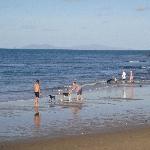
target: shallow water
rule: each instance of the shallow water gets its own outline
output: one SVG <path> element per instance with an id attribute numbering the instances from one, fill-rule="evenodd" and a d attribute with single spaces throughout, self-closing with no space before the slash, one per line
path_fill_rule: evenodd
<path id="1" fill-rule="evenodd" d="M 58 137 L 68 135 L 75 135 L 95 133 L 102 132 L 108 132 L 112 130 L 119 130 L 134 127 L 140 127 L 144 125 L 150 125 L 150 95 L 149 93 L 150 85 L 144 85 L 141 87 L 138 85 L 118 85 L 114 86 L 102 86 L 104 87 L 94 86 L 90 90 L 85 90 L 83 95 L 84 99 L 84 103 L 80 105 L 75 107 L 71 107 L 55 105 L 49 105 L 48 101 L 49 97 L 41 98 L 40 101 L 40 105 L 39 110 L 34 109 L 33 106 L 33 100 L 22 100 L 5 102 L 1 102 L 0 109 L 0 141 L 12 140 L 21 139 L 25 139 L 37 137 Z M 40 115 L 35 117 L 34 115 L 38 110 Z"/>
<path id="2" fill-rule="evenodd" d="M 1 48 L 0 53 L 0 101 L 25 100 L 31 99 L 33 96 L 33 85 L 34 81 L 38 79 L 40 80 L 43 94 L 48 95 L 53 89 L 57 89 L 71 84 L 73 80 L 77 80 L 82 85 L 99 81 L 106 80 L 115 76 L 118 80 L 121 76 L 122 69 L 126 70 L 128 76 L 131 69 L 134 74 L 135 80 L 150 80 L 150 75 L 149 77 L 150 69 L 150 51 L 104 51 L 92 51 L 54 50 L 29 50 L 19 49 L 21 50 L 12 49 L 2 50 Z"/>

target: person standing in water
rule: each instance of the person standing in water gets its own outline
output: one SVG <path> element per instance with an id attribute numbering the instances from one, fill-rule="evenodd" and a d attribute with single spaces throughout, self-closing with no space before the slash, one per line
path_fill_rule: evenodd
<path id="1" fill-rule="evenodd" d="M 126 79 L 126 73 L 123 69 L 122 76 L 122 80 L 125 81 Z"/>
<path id="2" fill-rule="evenodd" d="M 81 100 L 82 91 L 82 87 L 78 84 L 77 84 L 75 80 L 72 85 L 72 89 L 70 90 L 74 91 L 75 90 L 77 94 L 77 101 L 80 100 Z"/>
<path id="3" fill-rule="evenodd" d="M 40 85 L 39 80 L 36 80 L 36 81 L 34 85 L 34 91 L 35 97 L 34 102 L 34 106 L 37 107 L 39 106 L 39 101 L 38 101 L 41 90 L 40 89 Z"/>
<path id="4" fill-rule="evenodd" d="M 134 82 L 133 78 L 134 80 L 133 73 L 134 72 L 130 71 L 130 73 L 129 82 L 132 83 Z"/>

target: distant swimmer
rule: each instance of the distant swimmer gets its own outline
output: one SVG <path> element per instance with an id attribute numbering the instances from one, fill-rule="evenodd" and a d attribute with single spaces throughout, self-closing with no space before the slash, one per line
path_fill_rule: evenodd
<path id="1" fill-rule="evenodd" d="M 38 101 L 41 90 L 40 89 L 40 85 L 39 80 L 36 80 L 36 81 L 34 85 L 34 91 L 35 97 L 34 102 L 34 106 L 37 107 L 39 106 L 39 101 Z"/>
<path id="2" fill-rule="evenodd" d="M 130 73 L 129 82 L 132 83 L 134 82 L 134 78 L 133 73 L 131 70 Z"/>
<path id="3" fill-rule="evenodd" d="M 82 91 L 82 87 L 78 84 L 77 84 L 75 80 L 72 84 L 72 88 L 71 91 L 74 91 L 75 90 L 77 94 L 77 101 L 80 100 L 81 100 Z"/>
<path id="4" fill-rule="evenodd" d="M 125 81 L 126 79 L 126 73 L 123 69 L 122 76 L 122 80 Z"/>

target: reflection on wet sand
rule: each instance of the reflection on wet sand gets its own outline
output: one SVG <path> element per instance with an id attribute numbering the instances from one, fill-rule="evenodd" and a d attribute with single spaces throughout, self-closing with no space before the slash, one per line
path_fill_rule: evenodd
<path id="1" fill-rule="evenodd" d="M 132 99 L 134 98 L 134 88 L 133 84 L 129 87 L 128 88 L 128 97 Z"/>
<path id="2" fill-rule="evenodd" d="M 126 92 L 126 88 L 124 87 L 123 86 L 123 91 L 122 98 L 125 98 L 123 99 L 127 98 Z"/>
<path id="3" fill-rule="evenodd" d="M 41 117 L 39 111 L 39 107 L 34 107 L 35 114 L 34 115 L 34 123 L 36 128 L 39 128 L 41 123 Z"/>
<path id="4" fill-rule="evenodd" d="M 122 98 L 127 99 L 134 99 L 134 86 L 132 85 L 128 87 L 123 87 L 122 92 Z"/>
<path id="5" fill-rule="evenodd" d="M 79 114 L 80 110 L 82 109 L 82 105 L 80 105 L 76 107 L 70 107 L 71 112 L 74 114 Z"/>
<path id="6" fill-rule="evenodd" d="M 20 135 L 24 137 L 29 138 L 29 136 L 34 137 L 38 137 L 49 136 L 51 137 L 71 135 L 79 135 L 82 133 L 86 134 L 90 133 L 94 133 L 101 132 L 113 129 L 120 129 L 124 128 L 126 129 L 135 126 L 135 127 L 149 124 L 149 118 L 150 110 L 149 91 L 150 85 L 143 85 L 143 87 L 139 87 L 139 85 L 131 84 L 123 84 L 125 85 L 95 89 L 97 90 L 85 91 L 84 94 L 85 100 L 80 102 L 74 101 L 70 102 L 64 101 L 66 102 L 56 101 L 53 108 L 48 108 L 48 102 L 47 97 L 42 99 L 39 107 L 33 107 L 33 101 L 15 102 L 11 102 L 11 108 L 9 103 L 1 103 L 0 108 L 0 117 L 2 121 L 4 120 L 5 122 L 0 124 L 1 128 L 0 136 L 7 140 L 8 139 L 12 139 L 12 135 L 16 136 L 22 134 Z M 11 133 L 10 130 L 10 125 L 11 123 Z M 122 97 L 126 97 L 125 99 Z M 7 139 L 5 138 L 7 135 Z M 21 120 L 21 122 L 18 121 Z"/>

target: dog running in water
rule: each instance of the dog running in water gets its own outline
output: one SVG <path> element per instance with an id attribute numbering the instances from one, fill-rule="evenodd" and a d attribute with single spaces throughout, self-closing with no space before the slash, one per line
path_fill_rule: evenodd
<path id="1" fill-rule="evenodd" d="M 108 79 L 107 82 L 107 84 L 117 83 L 117 79 L 115 78 L 111 78 L 113 79 Z"/>
<path id="2" fill-rule="evenodd" d="M 67 100 L 71 101 L 71 93 L 67 92 L 63 92 L 65 93 L 62 93 L 64 97 L 68 97 L 69 99 Z"/>
<path id="3" fill-rule="evenodd" d="M 65 96 L 69 96 L 71 94 L 67 92 L 62 94 Z"/>
<path id="4" fill-rule="evenodd" d="M 51 95 L 49 95 L 50 99 L 49 102 L 52 102 L 52 100 L 55 100 L 55 96 Z"/>

